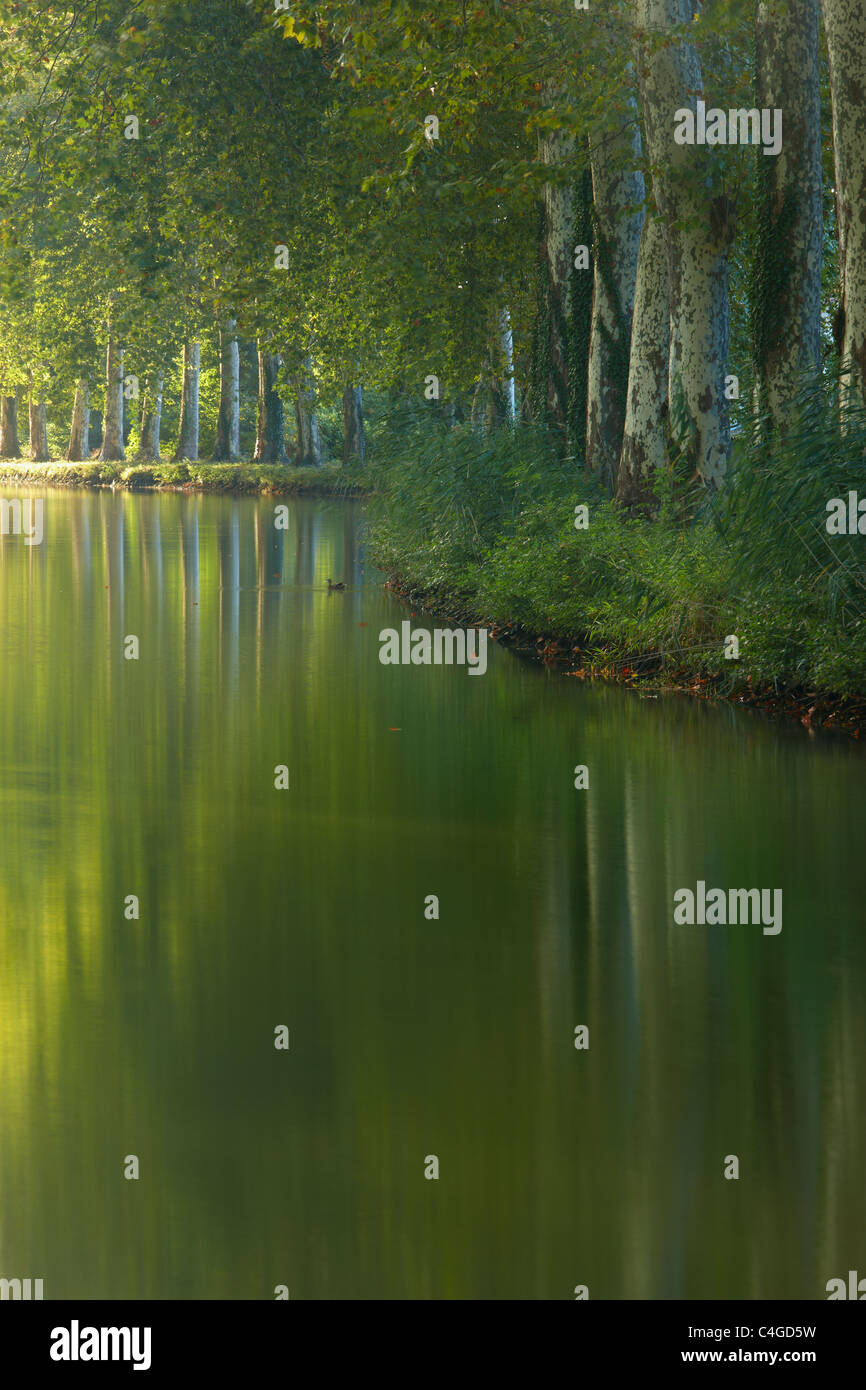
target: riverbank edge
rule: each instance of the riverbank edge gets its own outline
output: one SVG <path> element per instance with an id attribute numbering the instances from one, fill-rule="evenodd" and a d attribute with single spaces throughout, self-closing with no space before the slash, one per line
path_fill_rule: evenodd
<path id="1" fill-rule="evenodd" d="M 491 621 L 473 605 L 471 597 L 444 588 L 423 589 L 395 571 L 380 557 L 377 563 L 375 552 L 372 557 L 387 576 L 385 587 L 415 615 L 419 610 L 429 617 L 467 627 L 486 627 L 492 639 L 520 655 L 565 677 L 614 683 L 634 690 L 642 699 L 667 694 L 684 694 L 713 703 L 722 703 L 756 711 L 770 718 L 790 723 L 795 720 L 811 733 L 818 729 L 858 740 L 866 728 L 866 698 L 843 697 L 830 692 L 753 686 L 749 677 L 747 689 L 724 690 L 722 681 L 696 666 L 663 669 L 660 657 L 655 668 L 648 667 L 646 657 L 640 658 L 646 669 L 639 671 L 627 660 L 605 658 L 604 651 L 590 651 L 581 635 L 561 638 Z"/>
<path id="2" fill-rule="evenodd" d="M 696 666 L 660 669 L 642 656 L 640 672 L 630 661 L 590 648 L 580 634 L 562 638 L 492 621 L 472 606 L 471 597 L 444 588 L 424 589 L 380 558 L 379 565 L 387 576 L 386 585 L 400 601 L 433 617 L 467 626 L 486 626 L 493 639 L 522 656 L 572 678 L 610 681 L 633 689 L 644 696 L 680 692 L 702 699 L 755 709 L 771 717 L 797 721 L 808 730 L 819 728 L 858 739 L 866 727 L 866 698 L 841 697 L 832 692 L 797 689 L 778 690 L 769 685 L 725 690 L 722 681 Z M 317 469 L 275 465 L 197 463 L 159 464 L 32 462 L 0 459 L 0 485 L 122 490 L 131 492 L 164 491 L 225 495 L 324 496 L 362 499 L 374 491 L 372 480 L 332 463 Z"/>
<path id="3" fill-rule="evenodd" d="M 56 461 L 37 463 L 26 461 L 0 460 L 0 484 L 10 486 L 46 486 L 60 488 L 83 488 L 134 491 L 171 491 L 231 495 L 308 495 L 350 497 L 364 497 L 372 490 L 371 485 L 357 469 L 347 470 L 340 465 L 328 464 L 318 468 L 240 463 L 201 463 L 129 464 L 122 462 L 67 463 Z"/>

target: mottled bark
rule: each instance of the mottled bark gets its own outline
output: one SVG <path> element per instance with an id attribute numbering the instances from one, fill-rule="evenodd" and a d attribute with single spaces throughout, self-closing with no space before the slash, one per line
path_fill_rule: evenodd
<path id="1" fill-rule="evenodd" d="M 343 449 L 343 461 L 346 466 L 355 463 L 364 465 L 366 448 L 362 404 L 362 395 L 360 387 L 347 386 L 344 390 L 342 399 L 344 432 Z"/>
<path id="2" fill-rule="evenodd" d="M 163 375 L 159 374 L 151 378 L 147 384 L 142 411 L 139 446 L 136 456 L 136 462 L 160 462 L 160 437 L 163 394 Z"/>
<path id="3" fill-rule="evenodd" d="M 758 5 L 756 27 L 757 108 L 783 109 L 782 153 L 775 157 L 758 156 L 761 195 L 760 224 L 752 291 L 753 334 L 759 393 L 759 408 L 768 412 L 777 428 L 784 428 L 792 403 L 804 381 L 817 374 L 821 359 L 822 168 L 818 42 L 818 0 L 764 0 Z"/>
<path id="4" fill-rule="evenodd" d="M 240 457 L 239 419 L 240 390 L 239 385 L 239 351 L 235 319 L 229 319 L 220 328 L 220 393 L 216 435 L 213 456 L 213 461 L 235 461 Z"/>
<path id="5" fill-rule="evenodd" d="M 560 433 L 563 445 L 566 441 L 568 424 L 568 364 L 569 354 L 568 331 L 571 308 L 571 271 L 573 263 L 574 191 L 570 182 L 552 179 L 544 185 L 542 197 L 543 218 L 542 237 L 539 251 L 545 294 L 540 305 L 537 348 L 544 366 L 539 393 L 548 422 Z M 564 131 L 553 131 L 539 137 L 538 150 L 540 162 L 554 173 L 573 158 L 575 147 L 574 137 Z M 547 81 L 544 88 L 544 99 L 552 105 L 561 94 L 556 84 Z"/>
<path id="6" fill-rule="evenodd" d="M 183 348 L 183 382 L 178 442 L 173 461 L 178 462 L 183 460 L 198 461 L 199 425 L 199 388 L 200 346 L 198 342 L 186 342 Z"/>
<path id="7" fill-rule="evenodd" d="M 300 465 L 318 467 L 322 465 L 321 445 L 315 407 L 315 388 L 310 359 L 306 359 L 305 376 L 298 384 L 296 399 L 296 415 L 298 439 L 298 461 Z"/>
<path id="8" fill-rule="evenodd" d="M 89 460 L 90 454 L 89 429 L 90 425 L 89 392 L 89 380 L 82 378 L 77 382 L 74 400 L 69 444 L 67 454 L 67 461 L 76 461 Z"/>
<path id="9" fill-rule="evenodd" d="M 647 31 L 650 40 L 692 20 L 692 0 L 634 0 L 639 33 L 636 53 L 650 164 L 654 171 L 654 195 L 664 221 L 670 295 L 669 411 L 671 435 L 709 487 L 716 487 L 725 475 L 730 447 L 730 422 L 724 390 L 729 335 L 728 258 L 731 233 L 730 204 L 719 186 L 720 170 L 711 147 L 675 143 L 675 110 L 689 108 L 694 112 L 703 94 L 701 69 L 695 45 L 683 39 L 640 43 L 640 31 Z"/>
<path id="10" fill-rule="evenodd" d="M 651 499 L 654 472 L 665 466 L 669 339 L 669 290 L 664 228 L 660 218 L 650 208 L 644 221 L 640 243 L 632 325 L 625 424 L 617 485 L 617 500 L 631 508 L 647 505 Z"/>
<path id="11" fill-rule="evenodd" d="M 636 166 L 641 154 L 636 110 L 629 105 L 610 126 L 594 135 L 589 144 L 595 214 L 593 265 L 593 299 L 588 370 L 586 446 L 586 468 L 601 474 L 611 492 L 615 483 L 625 420 L 631 323 L 643 212 L 644 186 L 642 173 Z"/>
<path id="12" fill-rule="evenodd" d="M 106 360 L 106 374 L 105 407 L 103 423 L 103 436 L 99 456 L 100 461 L 125 461 L 125 453 L 122 434 L 123 428 L 123 349 L 119 347 L 109 332 Z"/>
<path id="13" fill-rule="evenodd" d="M 0 396 L 0 458 L 7 459 L 16 459 L 21 457 L 21 451 L 18 437 L 17 418 L 17 399 L 15 395 Z"/>
<path id="14" fill-rule="evenodd" d="M 841 403 L 862 403 L 866 396 L 866 25 L 866 8 L 861 0 L 821 0 L 829 60 L 832 99 L 837 225 L 839 238 L 841 305 L 837 336 L 842 358 Z"/>
<path id="15" fill-rule="evenodd" d="M 254 462 L 286 464 L 284 406 L 276 388 L 277 377 L 282 361 L 279 355 L 266 352 L 259 348 L 258 353 L 258 410 L 257 433 Z"/>

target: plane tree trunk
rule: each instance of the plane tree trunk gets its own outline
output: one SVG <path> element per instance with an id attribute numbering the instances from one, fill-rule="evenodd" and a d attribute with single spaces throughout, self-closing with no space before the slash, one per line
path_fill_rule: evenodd
<path id="1" fill-rule="evenodd" d="M 183 460 L 197 461 L 199 448 L 199 392 L 200 346 L 198 342 L 186 342 L 183 348 L 183 383 L 178 443 L 172 462 L 179 462 Z"/>
<path id="2" fill-rule="evenodd" d="M 285 417 L 283 403 L 278 393 L 276 383 L 282 360 L 278 354 L 266 352 L 260 347 L 258 351 L 258 418 L 254 462 L 261 464 L 288 463 L 285 446 Z"/>
<path id="3" fill-rule="evenodd" d="M 821 0 L 829 61 L 832 102 L 837 224 L 839 240 L 841 303 L 835 336 L 842 356 L 841 400 L 843 404 L 863 402 L 866 397 L 866 213 L 866 28 L 866 9 L 861 0 Z"/>
<path id="4" fill-rule="evenodd" d="M 7 459 L 16 459 L 21 457 L 17 420 L 17 398 L 15 394 L 0 396 L 0 458 Z"/>
<path id="5" fill-rule="evenodd" d="M 90 424 L 89 393 L 89 381 L 85 378 L 80 378 L 77 383 L 74 400 L 69 444 L 67 454 L 67 461 L 78 461 L 89 460 L 90 454 L 89 428 Z"/>
<path id="6" fill-rule="evenodd" d="M 236 461 L 240 456 L 239 408 L 240 404 L 239 369 L 239 351 L 235 319 L 229 319 L 220 327 L 220 393 L 213 461 Z"/>
<path id="7" fill-rule="evenodd" d="M 99 456 L 99 461 L 124 461 L 126 456 L 123 441 L 123 382 L 124 378 L 123 359 L 123 349 L 118 346 L 109 329 L 109 334 L 106 358 L 106 382 L 102 440 Z"/>
<path id="8" fill-rule="evenodd" d="M 160 439 L 163 386 L 163 377 L 161 373 L 153 376 L 147 383 L 142 411 L 139 446 L 136 456 L 136 462 L 160 462 Z"/>
<path id="9" fill-rule="evenodd" d="M 701 67 L 695 46 L 685 38 L 671 37 L 659 46 L 657 38 L 692 20 L 693 0 L 635 0 L 638 35 L 636 61 L 647 136 L 649 162 L 654 172 L 654 198 L 663 218 L 670 290 L 670 331 L 668 404 L 670 432 L 681 453 L 710 489 L 718 486 L 725 476 L 730 448 L 730 429 L 725 383 L 729 335 L 728 260 L 732 223 L 728 200 L 718 183 L 718 167 L 712 165 L 713 151 L 703 146 L 676 143 L 674 111 L 687 108 L 694 112 L 703 94 Z M 641 31 L 649 41 L 640 43 Z"/>
<path id="10" fill-rule="evenodd" d="M 615 484 L 625 421 L 632 316 L 643 213 L 644 181 L 639 169 L 640 145 L 636 110 L 626 110 L 605 130 L 591 140 L 590 149 L 595 225 L 593 260 L 593 298 L 587 388 L 586 468 L 601 475 L 611 492 Z"/>
<path id="11" fill-rule="evenodd" d="M 315 406 L 315 390 L 310 359 L 307 359 L 305 377 L 298 383 L 296 398 L 296 418 L 297 424 L 299 464 L 303 466 L 321 467 L 322 461 L 321 444 Z"/>
<path id="12" fill-rule="evenodd" d="M 365 459 L 365 437 L 362 406 L 362 394 L 360 386 L 347 385 L 344 390 L 342 399 L 344 432 L 343 459 L 345 466 L 355 463 L 363 467 Z"/>
<path id="13" fill-rule="evenodd" d="M 617 483 L 617 500 L 629 508 L 645 507 L 652 502 L 654 476 L 666 463 L 666 436 L 669 336 L 669 294 L 664 229 L 660 219 L 651 208 L 644 219 L 639 252 L 631 336 L 628 385 L 623 441 Z"/>
<path id="14" fill-rule="evenodd" d="M 821 361 L 822 175 L 818 31 L 818 0 L 788 0 L 784 5 L 764 0 L 758 6 L 756 28 L 757 108 L 784 110 L 784 136 L 779 156 L 758 158 L 760 187 L 759 230 L 752 289 L 753 339 L 758 381 L 759 408 L 767 411 L 777 429 L 783 429 L 791 413 L 791 406 L 804 381 L 817 376 Z M 862 125 L 860 139 L 866 139 L 866 123 Z"/>

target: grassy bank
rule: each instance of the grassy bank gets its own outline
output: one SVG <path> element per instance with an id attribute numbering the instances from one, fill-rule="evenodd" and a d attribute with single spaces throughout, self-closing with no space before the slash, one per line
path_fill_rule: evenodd
<path id="1" fill-rule="evenodd" d="M 0 484 L 25 486 L 42 485 L 78 488 L 112 487 L 129 490 L 174 489 L 211 493 L 295 495 L 299 494 L 363 496 L 370 486 L 363 473 L 331 464 L 318 469 L 248 464 L 168 463 L 153 465 L 131 465 L 124 463 L 36 463 L 0 460 Z"/>
<path id="2" fill-rule="evenodd" d="M 668 474 L 659 482 L 659 512 L 653 521 L 625 516 L 575 461 L 558 459 L 543 434 L 524 428 L 482 437 L 468 427 L 447 431 L 405 422 L 379 445 L 372 504 L 372 551 L 400 590 L 439 614 L 483 623 L 551 659 L 563 660 L 582 673 L 687 688 L 702 694 L 792 709 L 806 723 L 860 730 L 866 718 L 866 535 L 828 535 L 827 502 L 858 487 L 866 499 L 866 421 L 853 417 L 842 434 L 826 401 L 805 406 L 799 423 L 781 444 L 743 437 L 736 448 L 729 483 L 717 498 Z M 576 507 L 587 507 L 587 529 L 575 529 Z M 726 658 L 731 634 L 739 641 L 739 659 Z"/>

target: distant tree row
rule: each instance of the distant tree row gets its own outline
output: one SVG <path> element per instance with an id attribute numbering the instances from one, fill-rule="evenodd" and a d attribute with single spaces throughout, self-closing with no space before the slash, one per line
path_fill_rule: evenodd
<path id="1" fill-rule="evenodd" d="M 552 432 L 563 454 L 597 475 L 625 504 L 643 506 L 659 469 L 678 464 L 716 489 L 729 466 L 733 424 L 784 431 L 810 383 L 837 379 L 840 410 L 863 404 L 866 375 L 866 107 L 866 11 L 859 0 L 656 0 L 476 0 L 372 0 L 204 0 L 193 7 L 173 0 L 0 0 L 0 383 L 7 454 L 17 387 L 29 401 L 31 457 L 45 453 L 44 406 L 51 383 L 74 401 L 69 456 L 87 456 L 87 403 L 97 400 L 104 416 L 100 458 L 122 458 L 124 373 L 141 382 L 140 458 L 158 456 L 160 406 L 169 365 L 183 355 L 177 458 L 197 456 L 200 339 L 217 324 L 222 345 L 214 458 L 235 458 L 238 445 L 238 338 L 257 343 L 257 460 L 286 458 L 284 406 L 293 402 L 299 462 L 321 460 L 315 402 L 342 403 L 346 459 L 363 458 L 362 386 L 417 400 L 440 421 L 472 420 L 480 430 L 532 419 Z"/>

